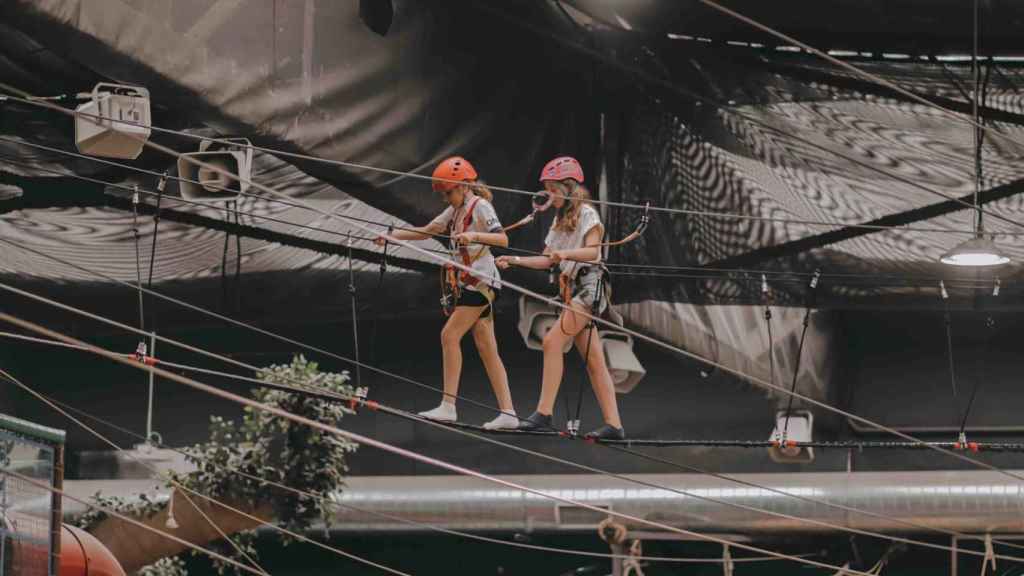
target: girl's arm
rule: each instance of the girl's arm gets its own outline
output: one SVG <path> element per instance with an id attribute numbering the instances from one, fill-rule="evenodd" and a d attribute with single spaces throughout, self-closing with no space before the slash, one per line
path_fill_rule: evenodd
<path id="1" fill-rule="evenodd" d="M 549 250 L 545 247 L 544 255 L 536 256 L 525 256 L 527 257 L 503 255 L 497 258 L 496 263 L 500 268 L 505 269 L 512 266 L 541 270 L 545 270 L 550 268 L 554 265 L 554 261 L 548 256 Z"/>
<path id="2" fill-rule="evenodd" d="M 552 258 L 555 262 L 563 260 L 571 260 L 586 263 L 599 262 L 601 257 L 600 245 L 602 236 L 602 227 L 598 225 L 592 227 L 586 234 L 584 238 L 584 246 L 580 248 L 556 251 L 551 254 Z"/>
<path id="3" fill-rule="evenodd" d="M 466 232 L 455 235 L 455 240 L 461 244 L 481 244 L 498 247 L 507 248 L 509 244 L 507 234 L 503 231 L 498 232 Z"/>
<path id="4" fill-rule="evenodd" d="M 431 223 L 425 226 L 409 228 L 398 230 L 393 230 L 388 237 L 398 240 L 420 240 L 427 239 L 442 233 L 445 230 L 441 224 Z M 383 244 L 386 239 L 383 235 L 376 240 L 377 244 Z"/>

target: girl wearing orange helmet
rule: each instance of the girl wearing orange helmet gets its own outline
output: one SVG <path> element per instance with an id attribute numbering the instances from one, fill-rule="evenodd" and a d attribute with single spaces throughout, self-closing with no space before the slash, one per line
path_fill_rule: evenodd
<path id="1" fill-rule="evenodd" d="M 563 296 L 570 309 L 563 309 L 557 326 L 547 333 L 543 341 L 543 377 L 541 394 L 536 411 L 519 425 L 520 430 L 534 430 L 552 428 L 552 415 L 564 369 L 564 351 L 572 342 L 585 359 L 588 374 L 606 424 L 586 436 L 601 439 L 623 439 L 625 435 L 619 415 L 613 382 L 607 367 L 599 334 L 596 330 L 586 329 L 591 322 L 585 314 L 599 315 L 608 307 L 609 301 L 603 289 L 602 271 L 600 267 L 602 241 L 604 230 L 598 212 L 589 202 L 590 196 L 583 184 L 583 169 L 573 157 L 560 157 L 549 162 L 542 171 L 540 178 L 550 196 L 557 213 L 545 241 L 544 255 L 527 257 L 503 256 L 496 260 L 500 269 L 516 266 L 537 269 L 549 269 L 558 265 Z"/>
<path id="2" fill-rule="evenodd" d="M 472 165 L 462 157 L 451 157 L 440 163 L 433 173 L 433 189 L 442 195 L 449 206 L 426 226 L 392 232 L 389 238 L 401 240 L 418 240 L 440 235 L 448 235 L 453 251 L 453 257 L 480 275 L 472 274 L 450 267 L 445 274 L 453 283 L 454 307 L 441 333 L 443 361 L 444 395 L 439 406 L 420 415 L 434 420 L 452 422 L 457 420 L 455 401 L 457 397 L 462 366 L 461 339 L 470 330 L 497 399 L 501 413 L 494 419 L 484 424 L 487 429 L 514 429 L 519 423 L 511 399 L 506 370 L 499 355 L 494 331 L 492 308 L 500 287 L 499 274 L 489 246 L 508 247 L 508 238 L 491 203 L 492 194 L 480 180 Z M 376 242 L 382 246 L 388 237 L 380 237 Z"/>

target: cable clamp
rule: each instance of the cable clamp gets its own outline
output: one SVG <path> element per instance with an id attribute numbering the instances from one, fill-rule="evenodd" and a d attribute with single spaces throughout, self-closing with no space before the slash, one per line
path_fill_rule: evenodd
<path id="1" fill-rule="evenodd" d="M 947 300 L 949 299 L 949 295 L 946 287 L 944 283 L 944 281 L 940 280 L 940 284 L 939 285 L 940 289 L 940 293 L 943 300 Z"/>
<path id="2" fill-rule="evenodd" d="M 731 555 L 730 548 L 729 544 L 723 544 L 723 553 L 722 557 L 723 567 L 723 572 L 724 576 L 733 576 L 734 570 L 734 562 Z"/>
<path id="3" fill-rule="evenodd" d="M 816 289 L 819 283 L 821 275 L 820 269 L 816 269 L 810 282 L 809 286 L 812 290 Z"/>
<path id="4" fill-rule="evenodd" d="M 161 176 L 157 184 L 157 190 L 159 193 L 163 193 L 166 187 L 168 176 L 168 171 L 165 170 Z"/>
<path id="5" fill-rule="evenodd" d="M 984 576 L 987 566 L 991 566 L 992 570 L 996 571 L 996 559 L 993 546 L 991 534 L 986 534 L 984 542 L 984 553 L 982 565 L 982 575 Z"/>
<path id="6" fill-rule="evenodd" d="M 354 395 L 349 399 L 349 406 L 351 410 L 355 411 L 360 404 L 367 405 L 368 387 L 364 386 L 356 387 Z"/>
<path id="7" fill-rule="evenodd" d="M 566 426 L 568 433 L 573 436 L 577 436 L 579 432 L 580 424 L 580 419 L 574 419 L 572 420 L 568 420 Z"/>
<path id="8" fill-rule="evenodd" d="M 1001 286 L 1001 282 L 999 277 L 995 277 L 994 284 L 992 294 L 993 297 L 998 297 L 1000 294 Z"/>

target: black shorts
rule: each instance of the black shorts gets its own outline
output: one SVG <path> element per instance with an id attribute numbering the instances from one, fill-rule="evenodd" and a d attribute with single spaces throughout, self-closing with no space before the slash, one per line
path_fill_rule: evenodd
<path id="1" fill-rule="evenodd" d="M 487 318 L 491 316 L 491 310 L 494 304 L 488 301 L 486 297 L 478 291 L 463 287 L 460 291 L 460 295 L 456 302 L 456 307 L 462 306 L 471 307 L 475 307 L 486 306 L 485 310 L 481 313 L 480 318 Z M 495 302 L 498 298 L 501 290 L 492 289 Z"/>

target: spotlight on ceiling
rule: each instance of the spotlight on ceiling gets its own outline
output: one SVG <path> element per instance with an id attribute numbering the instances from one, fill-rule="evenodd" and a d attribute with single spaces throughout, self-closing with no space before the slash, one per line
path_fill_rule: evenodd
<path id="1" fill-rule="evenodd" d="M 979 235 L 960 244 L 942 256 L 941 262 L 948 265 L 970 267 L 992 266 L 1006 264 L 1011 260 L 1000 251 L 992 240 Z"/>
<path id="2" fill-rule="evenodd" d="M 0 183 L 0 201 L 12 200 L 23 196 L 24 193 L 22 189 L 18 186 L 10 184 Z"/>
<path id="3" fill-rule="evenodd" d="M 74 125 L 76 146 L 81 153 L 94 156 L 124 159 L 134 159 L 138 157 L 151 133 L 150 99 L 148 90 L 140 87 L 103 83 L 98 83 L 91 93 L 81 94 L 89 100 L 77 107 Z"/>
<path id="4" fill-rule="evenodd" d="M 610 373 L 617 393 L 624 394 L 631 392 L 645 376 L 646 371 L 636 356 L 633 350 L 633 341 L 631 335 L 624 333 L 612 331 L 600 331 L 606 363 Z"/>
<path id="5" fill-rule="evenodd" d="M 813 414 L 806 410 L 795 410 L 790 412 L 780 411 L 776 413 L 776 424 L 770 439 L 775 445 L 769 448 L 769 456 L 774 462 L 791 464 L 812 462 L 814 458 L 813 448 L 799 445 L 801 443 L 811 442 L 813 438 Z"/>
<path id="6" fill-rule="evenodd" d="M 394 13 L 394 8 L 392 0 L 360 0 L 359 5 L 359 15 L 364 24 L 372 31 L 381 36 L 386 36 L 393 23 Z"/>
<path id="7" fill-rule="evenodd" d="M 248 139 L 238 138 L 214 142 L 210 140 L 202 140 L 198 152 L 181 154 L 177 163 L 179 176 L 183 179 L 178 183 L 182 197 L 188 200 L 207 202 L 212 202 L 236 200 L 240 195 L 248 190 L 251 175 L 253 159 L 253 149 Z"/>
<path id="8" fill-rule="evenodd" d="M 561 311 L 560 309 L 546 302 L 541 302 L 521 296 L 519 300 L 519 314 L 518 329 L 527 348 L 539 351 L 543 349 L 542 344 L 545 334 L 557 325 Z M 564 351 L 568 351 L 573 343 L 569 341 Z"/>

